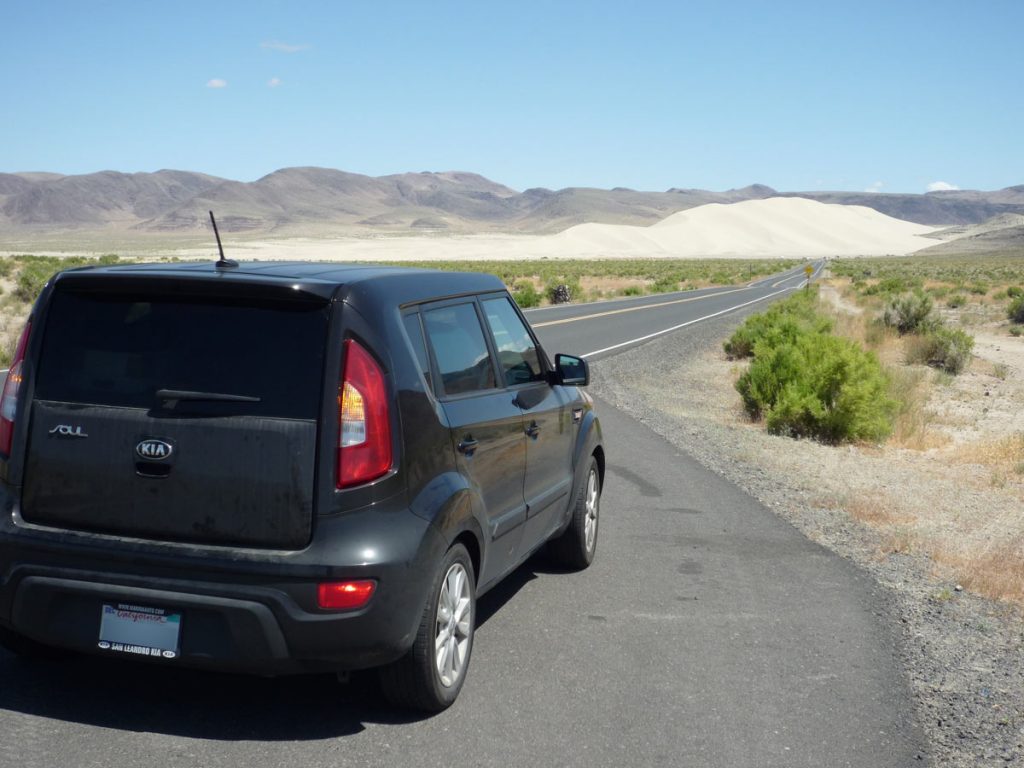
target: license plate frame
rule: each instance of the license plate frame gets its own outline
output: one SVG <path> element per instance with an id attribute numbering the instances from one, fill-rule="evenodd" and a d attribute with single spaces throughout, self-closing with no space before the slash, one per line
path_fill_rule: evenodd
<path id="1" fill-rule="evenodd" d="M 122 603 L 103 603 L 100 609 L 100 625 L 97 646 L 101 651 L 168 660 L 180 657 L 180 645 L 182 613 L 156 607 Z"/>

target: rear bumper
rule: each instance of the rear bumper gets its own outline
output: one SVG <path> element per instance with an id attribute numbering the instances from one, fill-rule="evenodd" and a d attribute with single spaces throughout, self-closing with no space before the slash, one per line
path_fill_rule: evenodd
<path id="1" fill-rule="evenodd" d="M 388 553 L 366 545 L 356 554 L 344 546 L 324 546 L 299 553 L 247 553 L 247 557 L 231 557 L 225 552 L 198 552 L 194 546 L 158 547 L 161 557 L 154 557 L 151 545 L 93 539 L 90 546 L 82 547 L 82 536 L 21 530 L 14 523 L 0 523 L 0 624 L 41 643 L 87 653 L 126 656 L 98 646 L 102 605 L 125 603 L 163 609 L 181 615 L 179 658 L 153 662 L 268 675 L 362 669 L 385 664 L 402 656 L 412 645 L 435 567 L 447 545 L 437 530 L 408 511 L 385 515 L 390 525 Z M 367 607 L 353 612 L 325 612 L 316 607 L 316 585 L 321 581 L 373 578 L 379 586 Z M 350 526 L 334 524 L 336 534 Z M 167 556 L 178 551 L 178 562 Z"/>

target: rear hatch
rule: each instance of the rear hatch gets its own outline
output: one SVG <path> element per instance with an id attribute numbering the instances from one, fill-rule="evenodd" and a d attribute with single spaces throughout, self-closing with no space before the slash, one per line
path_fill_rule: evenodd
<path id="1" fill-rule="evenodd" d="M 94 280 L 57 280 L 46 311 L 44 334 L 36 371 L 23 482 L 21 515 L 30 523 L 160 540 L 287 549 L 300 549 L 310 541 L 314 511 L 316 447 L 330 301 L 284 290 L 277 293 L 226 283 L 190 294 L 187 281 Z"/>

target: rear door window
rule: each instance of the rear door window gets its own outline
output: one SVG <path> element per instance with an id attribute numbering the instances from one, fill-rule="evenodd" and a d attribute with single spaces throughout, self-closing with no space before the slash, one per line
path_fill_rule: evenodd
<path id="1" fill-rule="evenodd" d="M 425 310 L 423 314 L 424 325 L 437 366 L 441 386 L 445 395 L 457 395 L 497 388 L 493 364 L 474 303 L 466 303 Z"/>
<path id="2" fill-rule="evenodd" d="M 481 301 L 488 324 L 493 335 L 501 369 L 507 386 L 512 386 L 544 380 L 544 373 L 541 365 L 537 347 L 528 330 L 508 298 L 503 297 Z"/>
<path id="3" fill-rule="evenodd" d="M 110 406 L 169 410 L 198 415 L 225 415 L 240 414 L 297 419 L 316 419 L 319 410 L 328 320 L 327 304 L 223 298 L 84 292 L 58 289 L 51 295 L 34 396 L 44 400 Z M 161 401 L 155 393 L 161 389 L 245 396 L 258 399 L 250 402 Z"/>

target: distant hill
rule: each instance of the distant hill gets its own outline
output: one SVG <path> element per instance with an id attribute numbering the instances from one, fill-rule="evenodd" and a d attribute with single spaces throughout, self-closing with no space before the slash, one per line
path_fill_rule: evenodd
<path id="1" fill-rule="evenodd" d="M 325 168 L 303 167 L 278 170 L 253 182 L 239 182 L 194 172 L 169 170 L 128 174 L 111 171 L 72 176 L 44 173 L 0 173 L 0 235 L 28 237 L 57 232 L 124 233 L 169 235 L 198 233 L 207 229 L 207 211 L 214 210 L 223 230 L 283 236 L 434 231 L 453 233 L 485 232 L 554 233 L 584 223 L 649 225 L 677 212 L 709 203 L 731 203 L 779 196 L 805 198 L 821 202 L 865 206 L 895 218 L 926 225 L 974 225 L 1004 214 L 1024 214 L 1024 185 L 993 191 L 947 191 L 916 195 L 834 192 L 779 192 L 761 184 L 720 192 L 676 187 L 663 192 L 574 187 L 558 190 L 535 188 L 519 192 L 470 172 L 422 172 L 373 177 Z"/>
<path id="2" fill-rule="evenodd" d="M 1014 252 L 1024 254 L 1024 214 L 1001 214 L 978 224 L 955 226 L 929 233 L 926 237 L 942 241 L 941 244 L 932 246 L 919 253 L 930 255 L 971 255 L 1002 254 Z"/>

